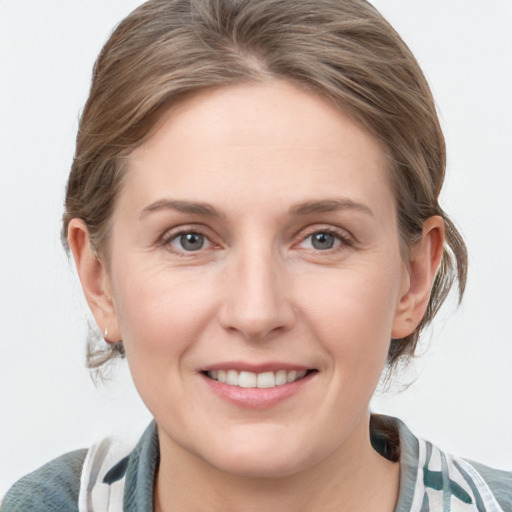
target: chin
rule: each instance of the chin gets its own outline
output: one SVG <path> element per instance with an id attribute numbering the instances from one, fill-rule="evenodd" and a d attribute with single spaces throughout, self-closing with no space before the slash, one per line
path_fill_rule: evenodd
<path id="1" fill-rule="evenodd" d="M 308 455 L 307 448 L 308 443 L 294 440 L 288 435 L 281 432 L 279 436 L 255 435 L 247 439 L 231 439 L 229 445 L 204 455 L 208 463 L 223 472 L 248 478 L 276 478 L 285 477 L 299 472 L 314 464 L 321 456 L 319 446 L 315 452 L 315 457 Z"/>
<path id="2" fill-rule="evenodd" d="M 260 479 L 265 478 L 273 479 L 286 477 L 297 473 L 306 468 L 307 464 L 303 461 L 295 460 L 295 457 L 257 457 L 259 456 L 247 457 L 246 454 L 240 455 L 233 454 L 233 457 L 223 457 L 219 464 L 215 464 L 215 467 L 222 472 L 244 478 Z"/>

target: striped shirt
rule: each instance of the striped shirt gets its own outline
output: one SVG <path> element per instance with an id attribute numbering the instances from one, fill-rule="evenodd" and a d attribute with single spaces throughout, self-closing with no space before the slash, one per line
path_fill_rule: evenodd
<path id="1" fill-rule="evenodd" d="M 159 448 L 156 424 L 152 422 L 136 445 L 124 443 L 108 438 L 88 449 L 73 452 L 60 457 L 18 481 L 8 492 L 0 508 L 0 512 L 45 512 L 49 511 L 70 512 L 151 512 L 153 508 L 153 485 L 159 459 Z M 429 442 L 415 437 L 400 420 L 386 416 L 372 415 L 371 436 L 373 446 L 384 456 L 400 461 L 400 488 L 395 512 L 512 512 L 512 472 L 500 471 L 447 454 Z"/>

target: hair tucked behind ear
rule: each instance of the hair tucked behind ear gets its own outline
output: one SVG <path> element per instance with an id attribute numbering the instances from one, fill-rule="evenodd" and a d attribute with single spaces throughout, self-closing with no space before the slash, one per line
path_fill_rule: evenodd
<path id="1" fill-rule="evenodd" d="M 108 261 L 108 244 L 112 215 L 123 179 L 125 158 L 157 129 L 162 114 L 185 97 L 201 89 L 279 77 L 325 97 L 366 127 L 386 148 L 389 161 L 389 174 L 395 195 L 400 233 L 404 247 L 409 247 L 420 237 L 424 220 L 433 215 L 440 215 L 446 223 L 446 244 L 441 268 L 436 278 L 427 312 L 419 327 L 410 336 L 392 342 L 388 357 L 390 368 L 413 354 L 420 332 L 434 317 L 456 278 L 459 282 L 459 297 L 463 294 L 466 279 L 467 257 L 463 240 L 438 202 L 446 165 L 444 140 L 429 87 L 414 57 L 395 31 L 369 3 L 364 0 L 149 0 L 119 24 L 103 49 L 94 67 L 92 86 L 80 123 L 74 160 L 69 177 L 63 222 L 64 241 L 69 220 L 75 217 L 85 220 L 94 249 Z M 106 349 L 105 357 L 92 349 L 89 358 L 89 367 L 97 367 L 123 352 L 114 346 Z"/>

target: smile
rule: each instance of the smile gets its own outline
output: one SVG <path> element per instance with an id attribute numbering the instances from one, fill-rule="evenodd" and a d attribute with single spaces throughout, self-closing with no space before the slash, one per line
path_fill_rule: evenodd
<path id="1" fill-rule="evenodd" d="M 205 372 L 209 378 L 228 385 L 243 388 L 254 388 L 267 389 L 295 382 L 305 377 L 308 372 L 305 370 L 286 370 L 270 371 L 259 373 L 255 373 L 248 371 L 238 371 L 230 368 L 226 370 L 212 370 Z"/>

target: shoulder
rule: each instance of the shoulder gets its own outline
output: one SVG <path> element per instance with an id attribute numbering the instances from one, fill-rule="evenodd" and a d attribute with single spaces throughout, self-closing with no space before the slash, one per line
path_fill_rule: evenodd
<path id="1" fill-rule="evenodd" d="M 503 512 L 512 512 L 512 472 L 497 470 L 475 462 L 458 457 L 444 451 L 432 443 L 416 436 L 398 419 L 385 416 L 373 415 L 371 423 L 372 442 L 376 450 L 390 460 L 399 460 L 401 468 L 399 498 L 395 512 L 432 512 L 440 510 L 449 510 L 453 512 L 480 512 L 484 511 Z"/>
<path id="2" fill-rule="evenodd" d="M 420 499 L 422 510 L 444 510 L 445 505 L 449 502 L 452 511 L 484 511 L 507 512 L 512 511 L 512 473 L 493 469 L 481 464 L 469 461 L 446 452 L 430 442 L 422 439 L 418 439 L 419 448 L 417 473 L 418 477 L 415 486 L 415 493 Z"/>
<path id="3" fill-rule="evenodd" d="M 469 478 L 479 481 L 480 485 L 485 484 L 489 489 L 503 510 L 512 511 L 512 471 L 505 471 L 491 468 L 480 463 L 468 460 L 464 460 L 464 463 L 469 467 L 472 474 Z"/>
<path id="4" fill-rule="evenodd" d="M 4 499 L 0 508 L 0 512 L 33 512 L 54 510 L 59 512 L 78 511 L 78 498 L 80 490 L 80 481 L 83 464 L 88 451 L 84 449 L 68 453 L 57 458 L 22 478 L 11 487 Z"/>
<path id="5" fill-rule="evenodd" d="M 481 464 L 461 458 L 445 452 L 428 441 L 420 440 L 420 450 L 422 463 L 420 470 L 427 498 L 431 498 L 438 492 L 439 501 L 445 501 L 449 498 L 452 503 L 471 505 L 471 510 L 505 512 L 512 512 L 512 472 L 497 470 Z"/>
<path id="6" fill-rule="evenodd" d="M 2 504 L 0 499 L 0 512 L 76 512 L 88 510 L 136 512 L 140 510 L 151 510 L 153 497 L 153 485 L 159 458 L 159 445 L 156 425 L 153 420 L 138 442 L 108 437 L 95 444 L 91 448 L 68 453 L 52 461 L 16 482 L 7 493 Z"/>

